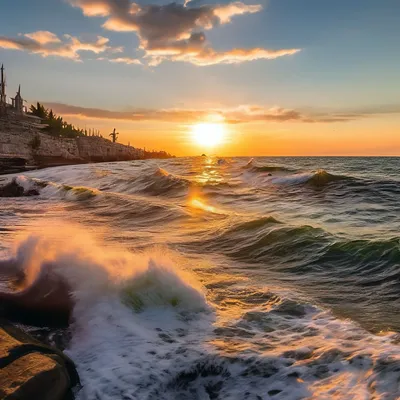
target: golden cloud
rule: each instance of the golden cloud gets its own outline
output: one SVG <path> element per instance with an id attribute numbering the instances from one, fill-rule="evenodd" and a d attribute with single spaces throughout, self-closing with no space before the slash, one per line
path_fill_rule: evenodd
<path id="1" fill-rule="evenodd" d="M 120 58 L 110 59 L 109 60 L 110 62 L 117 63 L 127 64 L 129 65 L 133 64 L 140 65 L 142 64 L 140 60 L 132 58 L 126 57 L 118 57 Z"/>
<path id="2" fill-rule="evenodd" d="M 47 31 L 38 31 L 23 35 L 23 37 L 15 38 L 0 36 L 0 48 L 24 51 L 27 51 L 34 54 L 38 54 L 44 57 L 51 56 L 56 56 L 71 59 L 77 61 L 81 60 L 79 52 L 84 51 L 88 51 L 97 54 L 107 52 L 120 52 L 122 48 L 113 48 L 108 45 L 109 39 L 98 35 L 94 41 L 85 41 L 70 35 L 64 35 L 63 40 L 62 40 L 56 35 Z"/>
<path id="3" fill-rule="evenodd" d="M 58 37 L 58 36 L 51 32 L 47 31 L 39 31 L 31 33 L 30 33 L 23 35 L 26 37 L 34 41 L 43 45 L 45 45 L 51 43 L 60 43 L 61 41 Z"/>
<path id="4" fill-rule="evenodd" d="M 274 107 L 270 108 L 254 105 L 243 105 L 232 108 L 187 109 L 180 109 L 176 108 L 166 109 L 136 109 L 129 111 L 115 111 L 93 108 L 88 108 L 58 103 L 46 103 L 46 107 L 51 108 L 55 112 L 65 116 L 71 116 L 82 119 L 120 120 L 133 122 L 152 121 L 179 123 L 188 124 L 210 120 L 216 120 L 230 124 L 238 124 L 260 122 L 295 122 L 306 123 L 329 122 L 347 122 L 363 116 L 344 113 L 336 114 L 319 114 L 307 115 L 297 110 Z"/>
<path id="5" fill-rule="evenodd" d="M 184 4 L 172 3 L 165 5 L 139 5 L 128 0 L 70 0 L 70 4 L 81 9 L 86 16 L 99 16 L 107 18 L 102 27 L 110 30 L 124 32 L 134 31 L 140 39 L 140 49 L 145 52 L 144 59 L 147 59 L 149 65 L 155 66 L 164 61 L 179 61 L 188 62 L 200 66 L 219 64 L 230 64 L 239 63 L 262 59 L 273 59 L 297 53 L 301 49 L 271 49 L 259 48 L 243 49 L 237 48 L 225 51 L 215 51 L 207 41 L 205 34 L 202 30 L 209 30 L 221 25 L 231 23 L 233 17 L 248 14 L 256 13 L 262 10 L 262 6 L 258 4 L 250 5 L 237 1 L 226 4 L 191 6 L 189 1 Z"/>

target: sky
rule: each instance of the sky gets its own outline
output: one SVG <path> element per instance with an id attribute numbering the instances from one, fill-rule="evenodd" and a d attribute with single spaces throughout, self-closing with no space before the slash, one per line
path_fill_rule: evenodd
<path id="1" fill-rule="evenodd" d="M 12 97 L 21 83 L 22 94 L 28 103 L 39 101 L 79 127 L 97 129 L 106 137 L 115 127 L 120 134 L 118 141 L 142 148 L 164 150 L 179 156 L 212 152 L 222 156 L 295 155 L 400 155 L 400 0 L 184 0 L 175 2 L 159 0 L 141 1 L 119 0 L 0 0 L 0 63 L 4 63 L 7 75 L 7 94 Z M 212 148 L 194 138 L 193 132 L 213 131 L 215 124 L 223 126 L 223 139 Z M 201 123 L 204 130 L 195 129 Z"/>

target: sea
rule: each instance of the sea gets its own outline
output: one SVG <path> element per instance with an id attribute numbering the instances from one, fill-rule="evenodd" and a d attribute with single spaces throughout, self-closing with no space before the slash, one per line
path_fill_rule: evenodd
<path id="1" fill-rule="evenodd" d="M 18 258 L 33 282 L 44 264 L 50 262 L 54 273 L 68 285 L 74 305 L 69 325 L 62 328 L 21 326 L 26 330 L 60 346 L 76 365 L 83 386 L 76 393 L 77 399 L 204 400 L 331 399 L 396 400 L 400 395 L 400 158 L 304 157 L 217 158 L 200 157 L 62 166 L 0 177 L 0 187 L 13 179 L 27 191 L 36 188 L 38 196 L 0 198 L 0 259 Z M 2 280 L 2 290 L 10 290 L 8 282 Z"/>

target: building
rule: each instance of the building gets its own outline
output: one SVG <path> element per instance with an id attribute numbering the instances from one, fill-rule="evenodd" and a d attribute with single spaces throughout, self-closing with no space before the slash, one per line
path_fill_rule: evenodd
<path id="1" fill-rule="evenodd" d="M 42 124 L 42 120 L 38 117 L 32 115 L 28 113 L 26 108 L 24 105 L 25 100 L 22 98 L 21 91 L 21 84 L 14 98 L 11 98 L 11 104 L 7 102 L 6 86 L 6 82 L 5 69 L 3 64 L 0 70 L 0 114 L 1 116 L 14 121 L 18 121 L 23 124 L 37 128 L 41 129 L 47 127 L 47 124 Z"/>
<path id="2" fill-rule="evenodd" d="M 21 85 L 19 85 L 18 91 L 15 97 L 11 99 L 11 104 L 7 103 L 6 84 L 5 69 L 3 63 L 0 70 L 1 71 L 0 82 L 0 105 L 3 111 L 14 113 L 22 115 L 26 113 L 26 109 L 24 107 L 24 100 L 21 95 Z"/>
<path id="3" fill-rule="evenodd" d="M 15 98 L 11 98 L 12 102 L 12 108 L 15 112 L 19 114 L 23 114 L 24 112 L 24 101 L 21 95 L 21 85 L 19 85 L 19 88 Z"/>

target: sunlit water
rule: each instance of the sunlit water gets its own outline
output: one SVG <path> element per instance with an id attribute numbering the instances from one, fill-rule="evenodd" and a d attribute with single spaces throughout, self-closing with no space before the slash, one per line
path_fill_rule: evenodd
<path id="1" fill-rule="evenodd" d="M 47 260 L 52 260 L 56 272 L 72 287 L 75 304 L 71 325 L 65 333 L 66 352 L 76 362 L 83 386 L 78 399 L 397 399 L 400 395 L 400 235 L 400 158 L 288 158 L 224 159 L 201 157 L 181 159 L 96 164 L 61 167 L 31 172 L 17 178 L 22 185 L 39 187 L 40 196 L 0 199 L 0 250 L 4 259 L 16 252 L 29 260 L 32 275 Z M 2 176 L 0 185 L 12 178 Z"/>

